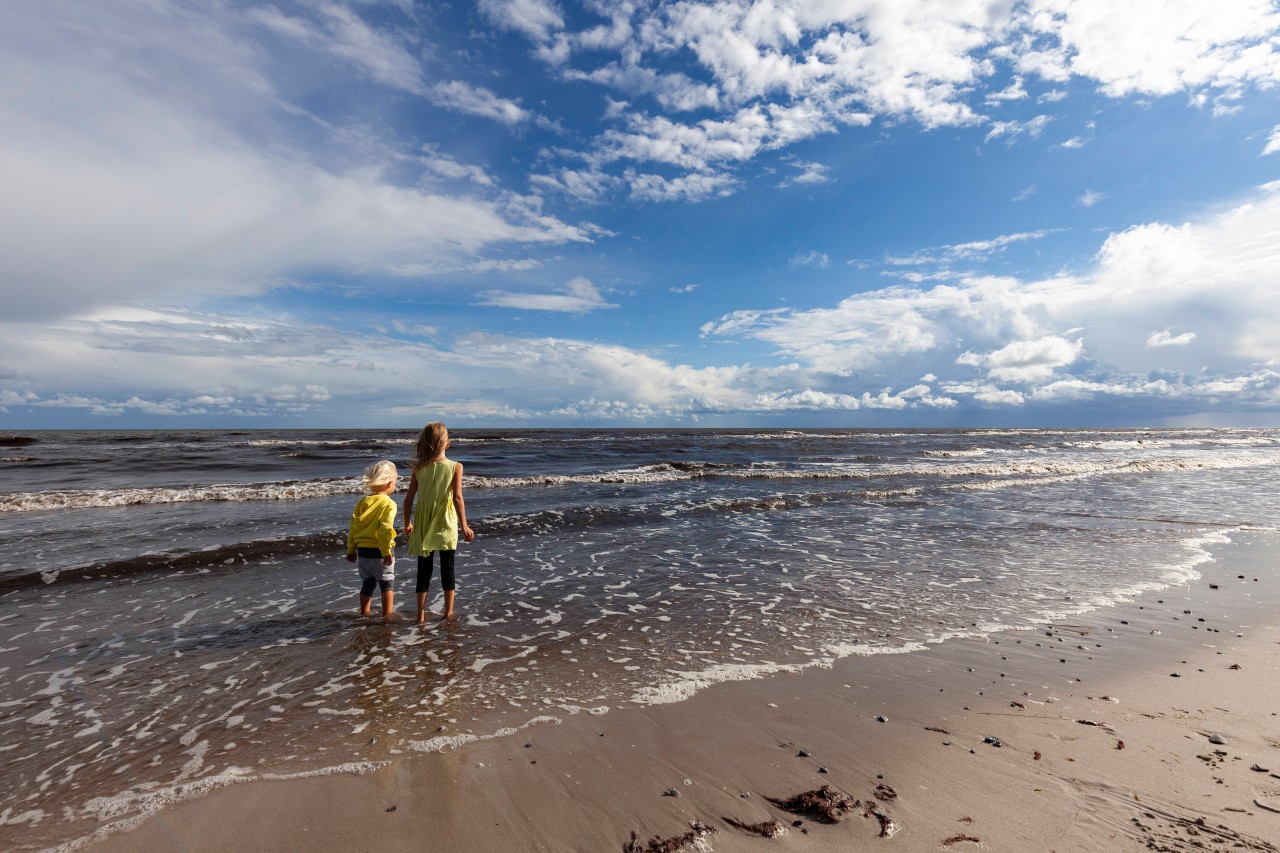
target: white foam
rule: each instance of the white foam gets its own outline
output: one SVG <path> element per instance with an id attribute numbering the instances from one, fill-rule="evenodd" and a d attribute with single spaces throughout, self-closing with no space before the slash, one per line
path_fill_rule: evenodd
<path id="1" fill-rule="evenodd" d="M 533 725 L 542 724 L 560 725 L 562 721 L 558 716 L 537 716 L 517 727 L 506 727 L 489 734 L 479 735 L 468 733 L 456 735 L 441 735 L 425 741 L 410 741 L 408 745 L 410 749 L 419 752 L 438 752 L 451 751 L 470 743 L 510 736 Z"/>

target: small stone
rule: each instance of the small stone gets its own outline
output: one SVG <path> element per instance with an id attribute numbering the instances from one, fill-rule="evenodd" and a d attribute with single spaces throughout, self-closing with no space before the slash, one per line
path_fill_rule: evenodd
<path id="1" fill-rule="evenodd" d="M 1251 771 L 1264 773 L 1269 772 L 1269 768 L 1263 767 L 1257 764 L 1253 764 L 1250 768 Z"/>
<path id="2" fill-rule="evenodd" d="M 877 722 L 884 723 L 888 722 L 888 718 L 882 715 L 878 715 L 874 718 Z"/>
<path id="3" fill-rule="evenodd" d="M 397 805 L 393 805 L 384 810 L 388 813 L 391 813 L 397 811 Z"/>
<path id="4" fill-rule="evenodd" d="M 997 738 L 993 736 L 987 736 L 983 738 L 983 743 L 989 744 L 995 747 L 999 748 L 1003 746 L 1003 743 Z"/>
<path id="5" fill-rule="evenodd" d="M 805 758 L 806 757 L 810 757 L 810 753 L 807 751 L 802 749 L 797 753 L 797 757 Z"/>
<path id="6" fill-rule="evenodd" d="M 1179 673 L 1170 673 L 1171 677 L 1177 678 L 1181 677 Z"/>
<path id="7" fill-rule="evenodd" d="M 1227 743 L 1226 739 L 1221 735 L 1217 733 L 1210 733 L 1208 736 L 1208 742 L 1217 745 L 1226 745 Z"/>
<path id="8" fill-rule="evenodd" d="M 670 787 L 663 792 L 662 796 L 667 797 L 678 797 L 679 793 L 677 789 L 673 787 Z"/>
<path id="9" fill-rule="evenodd" d="M 751 797 L 751 793 L 749 792 L 741 792 L 739 796 L 741 797 L 739 798 L 747 799 Z"/>

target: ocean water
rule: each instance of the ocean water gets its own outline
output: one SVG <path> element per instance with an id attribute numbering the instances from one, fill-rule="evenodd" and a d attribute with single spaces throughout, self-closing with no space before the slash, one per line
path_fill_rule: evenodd
<path id="1" fill-rule="evenodd" d="M 932 643 L 1079 616 L 1141 593 L 1192 580 L 1214 545 L 1241 529 L 1275 530 L 1280 513 L 1280 430 L 621 430 L 457 431 L 449 456 L 465 463 L 467 514 L 478 538 L 458 552 L 458 621 L 412 625 L 415 564 L 399 549 L 397 622 L 358 618 L 356 569 L 344 560 L 345 527 L 366 463 L 388 457 L 404 468 L 414 446 L 412 431 L 299 431 L 0 432 L 0 848 L 42 849 L 75 842 L 217 785 L 260 777 L 359 770 L 403 754 L 445 749 L 573 714 L 606 714 L 638 703 L 677 702 L 709 684 L 825 664 L 845 655 L 910 652 Z M 438 576 L 431 607 L 440 611 Z"/>

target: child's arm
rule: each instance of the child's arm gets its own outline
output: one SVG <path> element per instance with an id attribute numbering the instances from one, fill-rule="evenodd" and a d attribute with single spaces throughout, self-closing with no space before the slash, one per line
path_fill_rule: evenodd
<path id="1" fill-rule="evenodd" d="M 378 545 L 383 557 L 383 566 L 391 566 L 394 562 L 394 553 L 396 533 L 394 526 L 394 520 L 396 512 L 396 505 L 388 496 L 378 522 L 377 531 Z"/>
<path id="2" fill-rule="evenodd" d="M 347 553 L 346 558 L 349 562 L 356 562 L 356 547 L 355 543 L 356 523 L 356 518 L 354 512 L 349 522 L 346 544 Z"/>
<path id="3" fill-rule="evenodd" d="M 458 516 L 460 528 L 465 541 L 470 542 L 476 536 L 466 521 L 465 504 L 463 498 L 462 484 L 463 468 L 462 463 L 456 463 L 452 486 L 453 500 Z"/>
<path id="4" fill-rule="evenodd" d="M 413 511 L 417 488 L 416 471 L 410 472 L 410 482 L 407 488 L 405 496 L 403 513 L 404 517 L 404 533 L 410 536 L 413 532 Z"/>

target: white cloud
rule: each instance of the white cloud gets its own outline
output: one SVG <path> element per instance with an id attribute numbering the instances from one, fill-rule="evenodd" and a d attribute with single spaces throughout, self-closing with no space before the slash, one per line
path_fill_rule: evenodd
<path id="1" fill-rule="evenodd" d="M 1262 152 L 1262 156 L 1268 155 L 1280 151 L 1280 125 L 1276 125 L 1272 130 L 1269 136 L 1266 144 Z"/>
<path id="2" fill-rule="evenodd" d="M 479 304 L 520 309 L 576 313 L 584 313 L 598 309 L 619 307 L 605 301 L 594 284 L 588 278 L 578 277 L 569 281 L 559 293 L 523 293 L 507 291 L 489 291 L 479 294 L 484 300 Z"/>
<path id="3" fill-rule="evenodd" d="M 427 97 L 439 105 L 465 113 L 492 119 L 508 125 L 515 125 L 530 119 L 533 115 L 513 101 L 499 97 L 487 89 L 461 81 L 452 81 L 435 85 L 427 92 Z"/>
<path id="4" fill-rule="evenodd" d="M 1106 198 L 1108 194 L 1092 190 L 1087 190 L 1077 198 L 1077 202 L 1081 207 L 1090 208 Z"/>
<path id="5" fill-rule="evenodd" d="M 956 360 L 957 364 L 987 368 L 989 377 L 995 380 L 1022 382 L 1044 379 L 1054 374 L 1057 369 L 1068 366 L 1078 358 L 1083 348 L 1083 340 L 1070 341 L 1057 336 L 1047 336 L 1034 340 L 1021 340 L 1015 341 L 989 353 L 981 354 L 965 351 Z"/>
<path id="6" fill-rule="evenodd" d="M 504 28 L 520 32 L 539 43 L 547 42 L 564 27 L 563 13 L 556 4 L 545 0 L 480 0 L 479 7 L 491 21 Z"/>
<path id="7" fill-rule="evenodd" d="M 1073 150 L 1083 148 L 1088 141 L 1077 136 L 1058 144 L 1056 147 L 1064 149 Z"/>
<path id="8" fill-rule="evenodd" d="M 630 187 L 630 195 L 634 200 L 659 202 L 676 200 L 699 201 L 712 197 L 729 195 L 738 182 L 732 175 L 713 172 L 696 172 L 673 178 L 669 178 L 659 175 L 628 170 L 623 178 Z"/>
<path id="9" fill-rule="evenodd" d="M 985 240 L 928 248 L 911 255 L 885 257 L 885 263 L 897 266 L 905 266 L 954 263 L 960 261 L 972 261 L 983 260 L 1012 246 L 1020 243 L 1039 240 L 1056 232 L 1057 229 L 1044 229 L 1035 231 L 1012 233 Z"/>
<path id="10" fill-rule="evenodd" d="M 695 284 L 687 284 L 681 287 L 670 287 L 669 290 L 673 293 L 691 293 L 701 285 Z"/>
<path id="11" fill-rule="evenodd" d="M 1005 137 L 1011 142 L 1017 137 L 1026 134 L 1033 138 L 1038 138 L 1052 118 L 1046 115 L 1039 115 L 1027 121 L 998 121 L 992 122 L 992 128 L 988 133 L 984 141 L 990 141 L 996 138 Z"/>
<path id="12" fill-rule="evenodd" d="M 1152 332 L 1146 339 L 1146 346 L 1150 348 L 1174 346 L 1186 346 L 1195 340 L 1196 336 L 1194 332 L 1188 332 L 1174 335 L 1169 329 Z"/>
<path id="13" fill-rule="evenodd" d="M 824 268 L 828 266 L 830 262 L 829 256 L 825 253 L 820 252 L 816 250 L 809 250 L 808 252 L 800 253 L 792 257 L 789 262 L 792 267 L 809 266 L 819 268 Z"/>
<path id="14" fill-rule="evenodd" d="M 787 165 L 798 170 L 799 174 L 793 175 L 786 178 L 777 185 L 781 188 L 785 188 L 795 185 L 805 186 L 822 184 L 830 182 L 829 167 L 821 163 L 801 161 L 795 158 L 787 158 Z"/>

